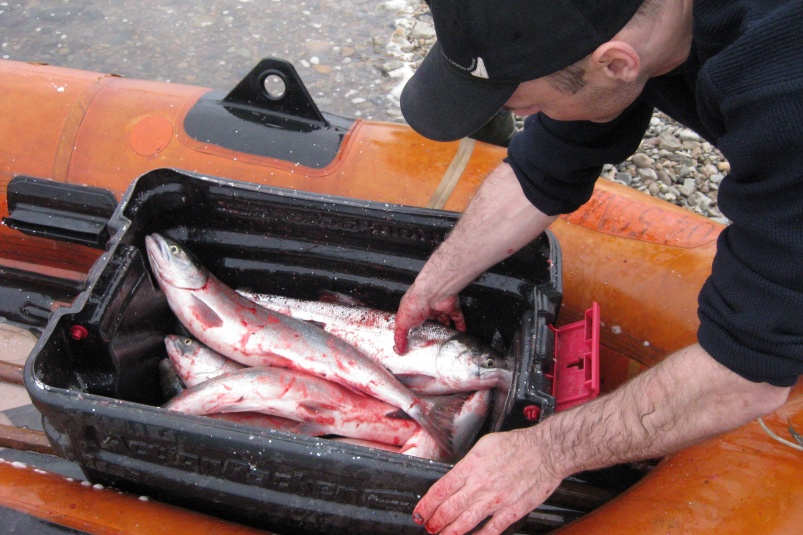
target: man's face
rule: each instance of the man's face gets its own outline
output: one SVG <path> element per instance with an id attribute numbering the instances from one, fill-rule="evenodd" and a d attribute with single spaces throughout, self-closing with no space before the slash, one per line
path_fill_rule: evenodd
<path id="1" fill-rule="evenodd" d="M 525 116 L 540 112 L 553 119 L 562 121 L 585 120 L 596 122 L 607 122 L 617 117 L 639 96 L 644 86 L 643 82 L 604 84 L 599 84 L 592 80 L 587 80 L 587 84 L 576 94 L 567 94 L 557 89 L 549 83 L 548 76 L 521 83 L 504 106 L 518 116 Z"/>

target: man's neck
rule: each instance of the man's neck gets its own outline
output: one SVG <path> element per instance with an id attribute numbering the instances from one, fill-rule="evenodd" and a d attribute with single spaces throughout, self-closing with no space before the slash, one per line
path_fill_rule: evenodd
<path id="1" fill-rule="evenodd" d="M 625 28 L 614 38 L 626 41 L 638 51 L 644 71 L 651 77 L 661 76 L 673 70 L 685 62 L 690 52 L 692 42 L 693 0 L 666 0 L 662 13 L 653 23 L 637 28 Z"/>

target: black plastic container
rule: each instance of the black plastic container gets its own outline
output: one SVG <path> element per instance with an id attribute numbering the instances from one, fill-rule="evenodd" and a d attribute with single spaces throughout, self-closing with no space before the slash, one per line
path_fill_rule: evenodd
<path id="1" fill-rule="evenodd" d="M 303 298 L 316 298 L 321 290 L 345 293 L 373 307 L 394 311 L 400 299 L 424 263 L 456 221 L 457 214 L 324 196 L 194 175 L 165 169 L 146 173 L 134 183 L 108 223 L 108 249 L 91 270 L 86 287 L 71 307 L 58 310 L 50 319 L 25 368 L 25 385 L 40 412 L 49 439 L 61 455 L 77 462 L 90 480 L 253 525 L 286 533 L 423 533 L 410 519 L 414 504 L 451 465 L 360 447 L 163 410 L 157 366 L 166 355 L 163 340 L 178 324 L 147 268 L 143 237 L 156 231 L 183 244 L 199 261 L 230 286 Z M 491 270 L 460 294 L 471 334 L 502 349 L 514 383 L 498 390 L 487 431 L 529 425 L 520 408 L 536 403 L 546 416 L 555 408 L 542 368 L 550 366 L 553 342 L 547 325 L 553 322 L 561 300 L 560 250 L 549 232 Z M 596 505 L 564 486 L 547 502 L 582 512 Z M 568 517 L 544 515 L 547 525 Z"/>

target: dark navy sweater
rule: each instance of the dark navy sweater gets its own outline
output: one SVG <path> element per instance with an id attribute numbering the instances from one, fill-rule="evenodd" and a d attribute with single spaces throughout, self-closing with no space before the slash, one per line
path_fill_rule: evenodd
<path id="1" fill-rule="evenodd" d="M 803 0 L 697 0 L 694 5 L 693 43 L 690 56 L 682 66 L 666 75 L 649 80 L 640 98 L 615 120 L 602 125 L 588 122 L 558 122 L 539 114 L 527 118 L 524 131 L 512 140 L 507 160 L 512 166 L 528 199 L 546 214 L 570 213 L 588 200 L 604 163 L 620 163 L 638 148 L 655 107 L 694 130 L 717 147 L 732 166 L 717 192 L 720 210 L 733 222 L 719 236 L 712 272 L 699 294 L 699 341 L 704 349 L 723 365 L 751 381 L 791 387 L 803 372 Z"/>

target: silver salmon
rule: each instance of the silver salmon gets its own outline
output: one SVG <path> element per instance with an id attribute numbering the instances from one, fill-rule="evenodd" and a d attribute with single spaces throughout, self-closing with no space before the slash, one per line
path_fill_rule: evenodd
<path id="1" fill-rule="evenodd" d="M 187 388 L 176 368 L 173 364 L 170 359 L 161 359 L 158 364 L 160 389 L 165 399 L 169 399 L 179 394 Z"/>
<path id="2" fill-rule="evenodd" d="M 223 283 L 197 262 L 176 242 L 154 233 L 144 239 L 152 271 L 174 314 L 189 332 L 208 347 L 247 366 L 279 366 L 307 372 L 386 402 L 401 409 L 428 431 L 445 450 L 452 453 L 452 415 L 458 411 L 466 396 L 458 395 L 449 396 L 419 397 L 406 387 L 387 370 L 350 344 L 317 326 L 264 308 L 245 298 Z"/>
<path id="3" fill-rule="evenodd" d="M 165 337 L 165 344 L 168 355 L 178 374 L 188 388 L 220 375 L 243 368 L 243 365 L 207 347 L 198 341 L 188 337 L 169 335 Z"/>
<path id="4" fill-rule="evenodd" d="M 165 404 L 164 408 L 197 415 L 251 411 L 263 413 L 310 424 L 320 432 L 374 441 L 394 445 L 404 444 L 420 427 L 417 423 L 410 419 L 395 406 L 368 396 L 358 394 L 337 384 L 309 374 L 284 368 L 265 368 L 251 367 L 222 375 L 188 389 Z M 307 435 L 306 430 L 302 428 L 297 431 Z"/>
<path id="5" fill-rule="evenodd" d="M 491 347 L 485 347 L 475 339 L 458 331 L 435 322 L 428 322 L 410 331 L 408 351 L 401 357 L 393 350 L 395 314 L 363 306 L 355 306 L 319 301 L 302 300 L 267 294 L 260 294 L 238 290 L 241 295 L 271 310 L 319 325 L 326 330 L 353 345 L 387 369 L 412 391 L 420 394 L 437 395 L 491 389 L 495 387 L 503 375 L 510 372 L 499 367 L 500 354 Z"/>

